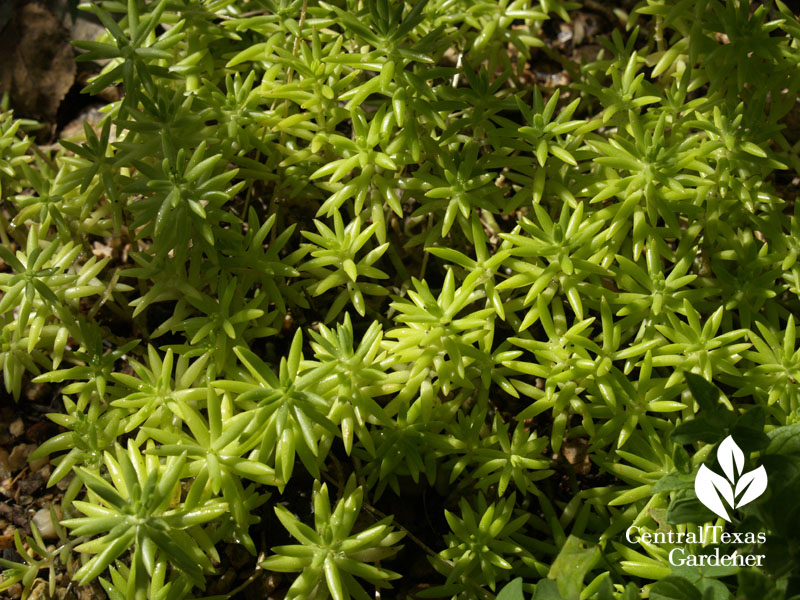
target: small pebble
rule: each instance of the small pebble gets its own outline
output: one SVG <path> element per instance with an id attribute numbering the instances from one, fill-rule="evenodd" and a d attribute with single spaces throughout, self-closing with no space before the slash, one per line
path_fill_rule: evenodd
<path id="1" fill-rule="evenodd" d="M 20 444 L 15 446 L 10 455 L 8 460 L 10 469 L 12 473 L 16 473 L 24 467 L 27 462 L 28 457 L 35 447 L 33 444 Z"/>
<path id="2" fill-rule="evenodd" d="M 59 480 L 56 484 L 56 488 L 61 491 L 66 491 L 69 486 L 74 476 L 71 474 Z"/>
<path id="3" fill-rule="evenodd" d="M 49 461 L 49 457 L 43 457 L 29 462 L 29 466 L 32 472 L 37 472 L 41 470 L 48 465 Z"/>
<path id="4" fill-rule="evenodd" d="M 35 513 L 33 517 L 33 521 L 41 534 L 43 539 L 52 539 L 57 537 L 57 535 L 52 519 L 49 508 L 42 508 Z"/>
<path id="5" fill-rule="evenodd" d="M 52 471 L 51 465 L 48 463 L 36 471 L 45 481 L 48 481 Z"/>
<path id="6" fill-rule="evenodd" d="M 17 418 L 9 427 L 9 433 L 16 438 L 21 437 L 23 434 L 25 429 L 24 424 L 22 418 Z"/>

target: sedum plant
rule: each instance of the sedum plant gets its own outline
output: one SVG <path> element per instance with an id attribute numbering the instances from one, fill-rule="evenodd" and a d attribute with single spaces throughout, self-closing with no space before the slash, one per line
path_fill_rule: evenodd
<path id="1" fill-rule="evenodd" d="M 202 494 L 202 479 L 195 479 L 194 490 L 190 489 L 186 500 L 178 510 L 169 507 L 177 492 L 180 493 L 180 481 L 186 455 L 175 457 L 161 466 L 156 457 L 143 456 L 132 442 L 126 451 L 117 445 L 116 458 L 108 452 L 104 453 L 104 463 L 111 481 L 83 467 L 78 467 L 77 473 L 88 490 L 87 501 L 74 501 L 73 506 L 85 516 L 64 520 L 63 524 L 75 535 L 98 536 L 76 547 L 76 551 L 93 555 L 73 576 L 84 584 L 101 574 L 124 552 L 131 548 L 131 567 L 127 596 L 147 598 L 149 578 L 154 575 L 157 555 L 168 556 L 170 563 L 179 569 L 178 577 L 185 577 L 196 586 L 204 587 L 204 573 L 213 570 L 209 556 L 217 558 L 216 552 L 200 526 L 226 513 L 227 505 L 219 500 L 205 500 Z"/>
<path id="2" fill-rule="evenodd" d="M 281 505 L 275 505 L 275 511 L 282 524 L 300 544 L 274 547 L 274 554 L 261 563 L 262 567 L 281 572 L 301 572 L 287 592 L 287 598 L 314 598 L 331 597 L 337 600 L 352 598 L 370 598 L 356 578 L 365 580 L 378 587 L 384 587 L 386 582 L 399 577 L 397 573 L 369 564 L 390 557 L 401 548 L 395 545 L 405 534 L 393 531 L 388 517 L 357 533 L 351 533 L 361 508 L 363 489 L 355 486 L 355 478 L 351 476 L 341 498 L 332 510 L 327 485 L 315 484 L 312 501 L 315 524 L 313 529 L 299 521 L 290 511 Z"/>
<path id="3" fill-rule="evenodd" d="M 509 538 L 528 520 L 528 515 L 520 515 L 513 518 L 514 494 L 496 503 L 488 503 L 480 493 L 474 510 L 464 498 L 460 501 L 461 519 L 448 511 L 445 514 L 452 533 L 447 536 L 448 548 L 440 553 L 441 558 L 451 561 L 447 573 L 447 583 L 438 591 L 448 595 L 459 589 L 471 590 L 472 594 L 478 594 L 474 581 L 476 577 L 488 583 L 489 588 L 494 591 L 497 579 L 504 580 L 513 569 L 519 570 L 525 562 L 530 562 L 533 558 L 527 550 Z M 440 568 L 441 563 L 434 561 L 434 565 Z M 426 597 L 431 597 L 432 591 Z"/>

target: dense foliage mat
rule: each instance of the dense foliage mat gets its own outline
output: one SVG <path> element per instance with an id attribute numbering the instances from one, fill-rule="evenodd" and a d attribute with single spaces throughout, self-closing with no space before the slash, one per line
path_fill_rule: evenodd
<path id="1" fill-rule="evenodd" d="M 251 579 L 282 573 L 276 594 L 305 599 L 434 598 L 786 598 L 800 595 L 800 444 L 800 353 L 797 342 L 800 289 L 799 129 L 800 23 L 784 3 L 728 0 L 644 0 L 632 10 L 596 7 L 610 32 L 580 57 L 553 49 L 556 31 L 578 37 L 578 2 L 555 0 L 100 0 L 84 5 L 108 30 L 96 41 L 76 42 L 80 59 L 105 65 L 83 92 L 94 95 L 121 84 L 122 99 L 104 106 L 102 123 L 52 153 L 38 149 L 22 132 L 31 125 L 4 111 L 0 128 L 0 259 L 0 352 L 5 390 L 17 400 L 30 383 L 48 383 L 63 399 L 64 411 L 50 416 L 63 431 L 39 447 L 33 458 L 49 456 L 55 465 L 48 485 L 69 480 L 62 506 L 53 507 L 59 544 L 48 547 L 37 531 L 17 539 L 17 560 L 2 558 L 3 588 L 66 568 L 77 585 L 99 580 L 110 598 L 175 600 L 207 594 L 231 545 L 253 554 Z M 734 468 L 715 449 L 730 435 L 737 468 L 765 465 L 770 489 L 725 519 L 700 504 L 692 483 L 700 469 Z M 682 532 L 683 540 L 722 525 L 742 535 L 730 542 L 690 543 L 696 553 L 723 549 L 767 555 L 761 567 L 673 565 L 670 544 L 648 543 L 642 533 Z M 549 81 L 531 71 L 543 61 L 563 74 Z"/>

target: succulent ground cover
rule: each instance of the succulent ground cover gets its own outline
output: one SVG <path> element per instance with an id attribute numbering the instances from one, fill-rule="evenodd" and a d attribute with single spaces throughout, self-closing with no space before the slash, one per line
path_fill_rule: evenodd
<path id="1" fill-rule="evenodd" d="M 76 42 L 78 60 L 102 64 L 84 94 L 108 98 L 109 87 L 123 91 L 79 137 L 42 150 L 24 132 L 33 125 L 6 109 L 0 117 L 0 360 L 4 391 L 24 410 L 32 386 L 46 386 L 54 396 L 53 430 L 29 458 L 50 460 L 48 485 L 64 493 L 3 551 L 1 589 L 56 595 L 98 583 L 111 600 L 219 597 L 538 599 L 793 598 L 799 596 L 800 351 L 796 342 L 800 312 L 800 208 L 796 207 L 800 144 L 800 23 L 786 3 L 733 0 L 647 0 L 631 6 L 549 0 L 100 0 L 82 5 L 107 29 L 98 39 Z M 692 483 L 700 472 L 729 470 L 735 459 L 737 477 L 762 464 L 771 482 L 764 495 L 723 517 L 701 504 Z M 632 543 L 625 531 L 695 536 L 716 526 L 740 534 L 730 542 L 688 544 L 698 554 L 720 550 L 765 555 L 760 567 L 672 565 L 670 544 Z"/>

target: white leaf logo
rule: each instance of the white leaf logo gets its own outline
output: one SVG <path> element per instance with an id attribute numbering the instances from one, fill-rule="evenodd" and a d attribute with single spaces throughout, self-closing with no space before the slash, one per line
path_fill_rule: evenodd
<path id="1" fill-rule="evenodd" d="M 732 509 L 741 507 L 761 496 L 766 489 L 767 483 L 767 475 L 763 465 L 747 473 L 742 474 L 745 458 L 743 453 L 730 435 L 720 445 L 717 451 L 717 458 L 726 476 L 725 478 L 703 465 L 699 469 L 695 482 L 695 491 L 698 498 L 707 508 L 727 521 L 731 521 L 726 505 Z"/>

